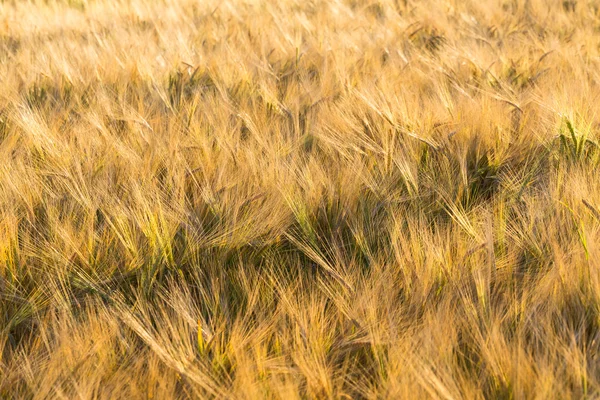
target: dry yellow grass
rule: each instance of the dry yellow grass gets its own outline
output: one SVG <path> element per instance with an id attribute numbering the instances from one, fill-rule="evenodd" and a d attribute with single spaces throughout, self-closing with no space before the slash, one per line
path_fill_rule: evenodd
<path id="1" fill-rule="evenodd" d="M 600 397 L 600 150 L 597 142 L 600 130 L 600 2 L 592 0 L 287 0 L 283 1 L 99 0 L 0 1 L 0 397 L 41 399 L 312 398 L 568 399 Z"/>

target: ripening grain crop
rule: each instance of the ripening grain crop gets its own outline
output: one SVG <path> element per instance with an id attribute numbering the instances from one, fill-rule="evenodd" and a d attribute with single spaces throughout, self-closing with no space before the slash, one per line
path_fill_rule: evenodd
<path id="1" fill-rule="evenodd" d="M 590 399 L 600 398 L 600 2 L 591 0 L 6 0 L 0 2 L 0 398 L 17 399 Z"/>

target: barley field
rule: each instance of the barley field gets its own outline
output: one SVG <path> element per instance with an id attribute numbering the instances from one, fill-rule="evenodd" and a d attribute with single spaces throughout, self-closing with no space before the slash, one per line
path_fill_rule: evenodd
<path id="1" fill-rule="evenodd" d="M 0 0 L 0 399 L 600 399 L 600 2 L 594 0 Z"/>

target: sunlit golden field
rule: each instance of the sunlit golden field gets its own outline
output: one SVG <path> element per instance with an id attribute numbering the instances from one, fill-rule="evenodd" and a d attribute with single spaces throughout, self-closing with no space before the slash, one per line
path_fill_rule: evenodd
<path id="1" fill-rule="evenodd" d="M 5 0 L 0 3 L 0 398 L 13 399 L 295 399 L 600 399 L 600 2 L 595 0 L 222 0 Z"/>

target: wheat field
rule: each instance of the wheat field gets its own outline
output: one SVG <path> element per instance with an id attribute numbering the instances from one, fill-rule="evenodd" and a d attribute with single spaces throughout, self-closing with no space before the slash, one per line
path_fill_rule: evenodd
<path id="1" fill-rule="evenodd" d="M 0 399 L 422 399 L 600 399 L 600 2 L 593 0 L 45 0 L 5 0 L 0 2 Z"/>

